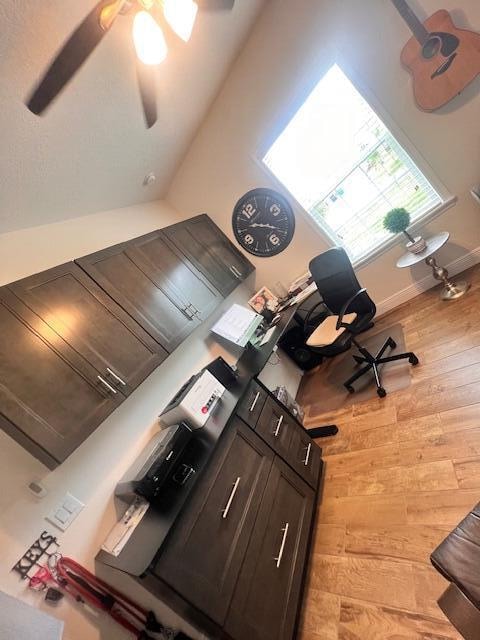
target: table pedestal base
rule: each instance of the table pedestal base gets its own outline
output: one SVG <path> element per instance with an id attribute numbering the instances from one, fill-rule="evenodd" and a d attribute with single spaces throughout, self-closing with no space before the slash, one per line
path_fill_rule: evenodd
<path id="1" fill-rule="evenodd" d="M 440 295 L 441 299 L 446 300 L 451 300 L 458 299 L 466 293 L 470 287 L 470 284 L 465 281 L 460 281 L 456 283 L 453 282 L 448 279 L 448 272 L 446 268 L 439 266 L 433 256 L 430 256 L 425 259 L 426 264 L 432 268 L 434 279 L 444 282 L 444 287 Z"/>

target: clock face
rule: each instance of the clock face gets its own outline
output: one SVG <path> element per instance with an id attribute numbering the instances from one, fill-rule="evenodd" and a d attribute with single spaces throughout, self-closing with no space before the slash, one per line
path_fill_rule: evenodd
<path id="1" fill-rule="evenodd" d="M 280 194 L 270 189 L 264 188 L 259 188 L 248 192 L 239 200 L 235 206 L 232 217 L 232 225 L 235 236 L 240 245 L 247 251 L 252 254 L 263 257 L 269 257 L 277 254 L 284 250 L 292 240 L 295 227 L 295 220 L 292 208 L 285 198 Z"/>

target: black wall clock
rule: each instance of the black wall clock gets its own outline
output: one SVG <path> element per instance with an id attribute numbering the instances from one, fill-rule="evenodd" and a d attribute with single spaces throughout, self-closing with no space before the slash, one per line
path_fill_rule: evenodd
<path id="1" fill-rule="evenodd" d="M 293 211 L 287 200 L 280 194 L 273 190 L 266 188 L 257 188 L 246 193 L 236 204 L 232 216 L 232 225 L 235 236 L 240 245 L 247 251 L 252 254 L 263 257 L 269 257 L 277 254 L 284 250 L 292 240 L 295 227 L 295 220 Z"/>

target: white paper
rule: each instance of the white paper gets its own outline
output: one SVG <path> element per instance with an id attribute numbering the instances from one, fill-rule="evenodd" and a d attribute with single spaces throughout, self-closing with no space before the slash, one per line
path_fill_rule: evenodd
<path id="1" fill-rule="evenodd" d="M 258 314 L 251 310 L 235 303 L 219 320 L 211 329 L 215 333 L 233 342 L 242 346 L 242 338 L 251 327 L 252 323 L 258 318 Z"/>
<path id="2" fill-rule="evenodd" d="M 103 544 L 101 548 L 105 551 L 116 557 L 120 554 L 129 539 L 147 511 L 149 507 L 149 502 L 138 496 L 133 503 L 128 508 L 121 520 L 115 524 Z"/>

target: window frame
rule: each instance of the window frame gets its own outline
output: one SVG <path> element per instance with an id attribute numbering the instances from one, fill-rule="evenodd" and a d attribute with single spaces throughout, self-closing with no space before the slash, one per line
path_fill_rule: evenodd
<path id="1" fill-rule="evenodd" d="M 431 166 L 415 147 L 404 131 L 393 119 L 378 99 L 348 64 L 337 58 L 324 67 L 312 84 L 311 80 L 307 89 L 293 96 L 290 102 L 274 120 L 270 132 L 259 145 L 251 158 L 266 176 L 274 185 L 277 190 L 290 200 L 296 213 L 300 213 L 314 231 L 326 242 L 329 247 L 342 246 L 337 243 L 337 239 L 327 226 L 322 225 L 314 219 L 289 190 L 277 177 L 263 160 L 271 147 L 282 133 L 313 91 L 322 78 L 333 66 L 337 65 L 374 112 L 379 117 L 398 143 L 410 157 L 421 172 L 431 184 L 443 201 L 430 209 L 410 225 L 409 230 L 414 233 L 455 205 L 458 200 L 457 196 L 451 194 L 434 172 Z M 375 248 L 353 262 L 353 266 L 357 268 L 365 266 L 403 241 L 403 234 L 394 234 Z"/>

